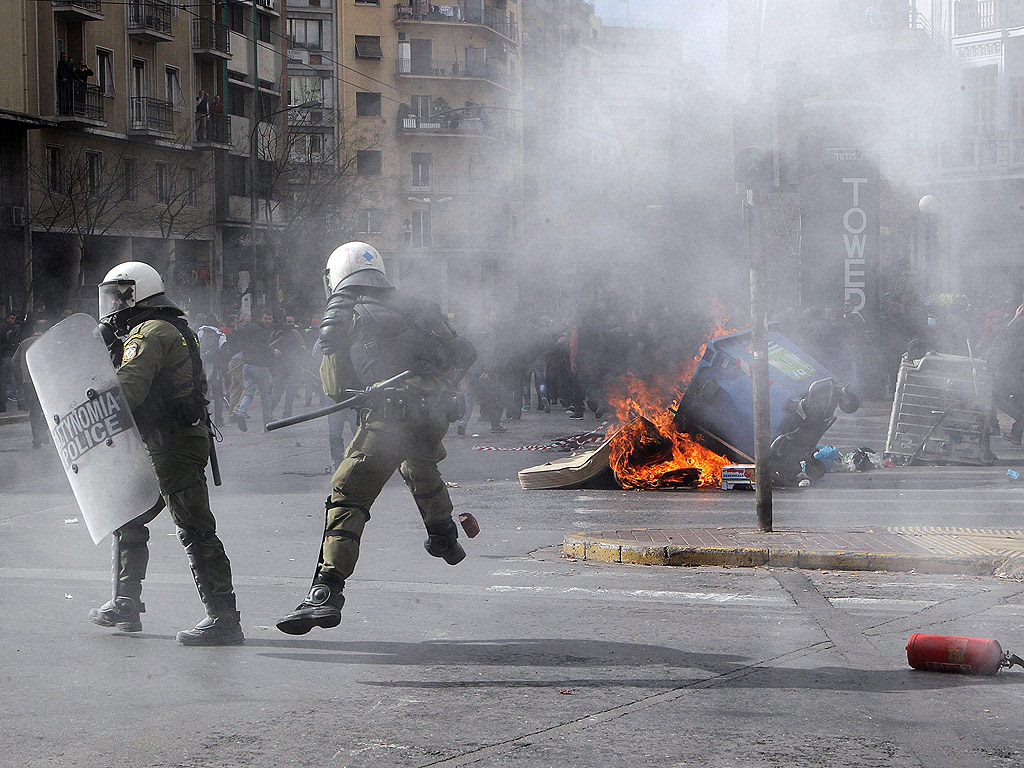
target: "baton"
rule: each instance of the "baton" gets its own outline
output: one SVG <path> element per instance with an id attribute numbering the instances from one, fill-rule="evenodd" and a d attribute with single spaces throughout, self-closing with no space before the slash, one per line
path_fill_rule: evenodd
<path id="1" fill-rule="evenodd" d="M 374 384 L 349 398 L 333 405 L 329 406 L 303 414 L 271 422 L 265 425 L 265 431 L 272 431 L 289 426 L 319 418 L 345 409 L 357 404 L 381 390 L 398 383 L 413 375 L 413 371 L 407 370 L 389 379 Z"/>
<path id="2" fill-rule="evenodd" d="M 216 487 L 222 486 L 222 481 L 216 449 L 216 431 L 214 427 L 208 410 L 207 412 L 206 424 L 208 431 L 208 437 L 210 449 L 210 458 L 209 456 L 212 478 Z"/>

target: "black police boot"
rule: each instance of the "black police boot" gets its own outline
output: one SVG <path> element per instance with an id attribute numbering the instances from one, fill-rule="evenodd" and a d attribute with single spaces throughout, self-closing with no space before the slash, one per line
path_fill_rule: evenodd
<path id="1" fill-rule="evenodd" d="M 184 646 L 213 646 L 242 645 L 245 639 L 240 624 L 240 615 L 236 608 L 236 601 L 234 593 L 210 599 L 207 605 L 207 616 L 192 629 L 179 631 L 175 639 Z"/>
<path id="2" fill-rule="evenodd" d="M 345 601 L 343 593 L 344 581 L 327 573 L 319 572 L 315 576 L 309 593 L 293 612 L 289 613 L 276 623 L 277 628 L 284 633 L 292 635 L 302 635 L 308 633 L 313 627 L 330 628 L 338 626 L 341 621 L 341 610 Z"/>
<path id="3" fill-rule="evenodd" d="M 449 565 L 456 565 L 464 559 L 466 554 L 462 546 L 457 541 L 457 529 L 454 521 L 450 520 L 439 526 L 427 528 L 428 537 L 424 542 L 424 547 L 431 556 L 441 558 Z"/>
<path id="4" fill-rule="evenodd" d="M 140 614 L 146 610 L 143 603 L 129 597 L 115 597 L 99 608 L 90 609 L 89 614 L 90 619 L 97 625 L 105 627 L 114 627 L 123 632 L 142 632 L 142 626 Z"/>

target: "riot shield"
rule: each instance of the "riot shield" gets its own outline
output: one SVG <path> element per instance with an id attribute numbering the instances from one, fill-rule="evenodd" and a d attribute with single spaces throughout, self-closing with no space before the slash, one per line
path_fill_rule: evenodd
<path id="1" fill-rule="evenodd" d="M 62 321 L 33 343 L 26 353 L 27 365 L 55 446 L 94 543 L 98 543 L 112 532 L 151 507 L 160 494 L 155 472 L 104 344 L 93 335 L 97 322 L 87 314 L 75 314 Z"/>

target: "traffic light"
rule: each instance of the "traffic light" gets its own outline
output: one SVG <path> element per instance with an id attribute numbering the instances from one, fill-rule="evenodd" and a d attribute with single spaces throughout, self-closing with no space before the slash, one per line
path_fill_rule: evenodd
<path id="1" fill-rule="evenodd" d="M 774 147 L 772 106 L 768 104 L 745 104 L 736 106 L 734 110 L 734 169 L 735 181 L 749 189 L 762 191 L 774 187 Z"/>

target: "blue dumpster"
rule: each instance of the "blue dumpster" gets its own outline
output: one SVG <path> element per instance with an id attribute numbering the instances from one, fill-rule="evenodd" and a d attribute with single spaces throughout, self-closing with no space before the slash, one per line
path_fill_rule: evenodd
<path id="1" fill-rule="evenodd" d="M 783 485 L 793 484 L 801 470 L 801 461 L 807 461 L 809 469 L 821 470 L 813 454 L 823 434 L 835 422 L 835 407 L 852 414 L 859 406 L 859 399 L 840 380 L 784 336 L 769 327 L 771 454 L 771 472 L 776 482 Z M 752 462 L 754 455 L 752 355 L 750 330 L 746 330 L 710 341 L 680 402 L 675 418 L 677 428 L 706 435 L 709 446 L 736 461 Z"/>

